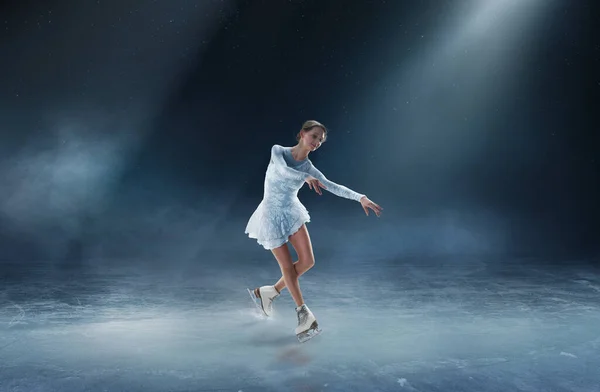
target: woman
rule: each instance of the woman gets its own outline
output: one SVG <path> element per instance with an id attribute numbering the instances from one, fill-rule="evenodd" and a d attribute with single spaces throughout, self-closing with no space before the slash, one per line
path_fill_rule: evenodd
<path id="1" fill-rule="evenodd" d="M 379 217 L 383 209 L 364 195 L 328 180 L 320 171 L 316 169 L 308 158 L 309 153 L 318 149 L 327 137 L 327 128 L 316 121 L 306 121 L 296 138 L 298 143 L 292 147 L 273 146 L 271 150 L 271 159 L 266 171 L 263 199 L 250 218 L 245 231 L 252 238 L 266 249 L 271 250 L 279 264 L 282 276 L 275 285 L 259 287 L 249 292 L 252 298 L 267 317 L 272 315 L 272 304 L 286 286 L 297 306 L 298 325 L 295 331 L 300 342 L 306 341 L 320 332 L 316 318 L 304 302 L 299 285 L 298 278 L 314 265 L 314 256 L 310 238 L 306 226 L 310 219 L 308 212 L 298 199 L 297 194 L 302 185 L 306 182 L 310 188 L 321 196 L 323 188 L 338 196 L 360 202 L 367 216 L 369 207 Z M 298 261 L 294 263 L 287 245 L 289 239 L 299 257 Z"/>

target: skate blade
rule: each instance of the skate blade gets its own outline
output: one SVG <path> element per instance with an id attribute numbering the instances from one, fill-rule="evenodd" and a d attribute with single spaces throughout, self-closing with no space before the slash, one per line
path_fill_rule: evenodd
<path id="1" fill-rule="evenodd" d="M 251 290 L 247 288 L 247 291 L 250 296 L 250 297 L 256 308 L 259 316 L 266 317 L 262 309 L 262 307 L 260 303 L 258 302 L 258 298 L 254 295 L 253 290 Z"/>
<path id="2" fill-rule="evenodd" d="M 320 334 L 321 334 L 322 330 L 320 328 L 316 327 L 317 328 L 310 329 L 297 335 L 298 341 L 301 343 L 307 342 L 309 340 Z"/>

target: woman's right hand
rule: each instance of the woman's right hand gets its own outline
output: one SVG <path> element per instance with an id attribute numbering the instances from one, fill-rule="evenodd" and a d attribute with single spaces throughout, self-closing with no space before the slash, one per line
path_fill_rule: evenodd
<path id="1" fill-rule="evenodd" d="M 319 194 L 320 195 L 322 195 L 322 192 L 320 188 L 327 189 L 319 180 L 309 175 L 305 180 L 306 183 L 308 183 L 309 188 L 315 190 L 315 192 Z"/>

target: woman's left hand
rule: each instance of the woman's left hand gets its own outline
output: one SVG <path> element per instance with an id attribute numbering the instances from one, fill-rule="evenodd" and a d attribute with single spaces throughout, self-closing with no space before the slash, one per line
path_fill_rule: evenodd
<path id="1" fill-rule="evenodd" d="M 369 215 L 368 210 L 369 208 L 373 210 L 378 217 L 381 216 L 381 211 L 384 209 L 369 199 L 368 197 L 364 196 L 360 199 L 360 202 L 367 216 Z"/>

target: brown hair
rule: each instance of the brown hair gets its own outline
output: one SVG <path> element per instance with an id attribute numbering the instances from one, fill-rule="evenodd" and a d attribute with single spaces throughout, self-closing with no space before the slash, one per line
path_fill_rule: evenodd
<path id="1" fill-rule="evenodd" d="M 305 131 L 306 132 L 311 130 L 316 127 L 319 127 L 323 129 L 324 133 L 324 138 L 323 143 L 327 139 L 328 131 L 328 130 L 324 125 L 317 121 L 313 120 L 309 120 L 303 123 L 301 130 L 296 136 L 296 140 L 299 141 L 301 136 L 301 131 Z"/>

